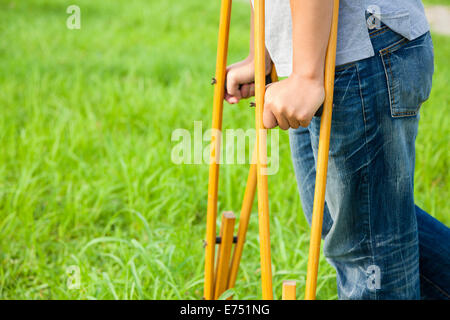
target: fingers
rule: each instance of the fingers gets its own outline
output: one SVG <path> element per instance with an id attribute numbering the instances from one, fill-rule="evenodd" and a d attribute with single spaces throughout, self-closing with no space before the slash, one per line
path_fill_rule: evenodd
<path id="1" fill-rule="evenodd" d="M 245 99 L 245 98 L 249 98 L 253 96 L 254 96 L 255 92 L 255 87 L 254 83 L 249 83 L 251 84 L 243 84 L 240 89 L 241 97 Z"/>
<path id="2" fill-rule="evenodd" d="M 303 110 L 299 110 L 295 113 L 294 118 L 296 119 L 300 126 L 305 127 L 305 128 L 308 127 L 312 119 L 312 115 L 311 115 Z"/>
<path id="3" fill-rule="evenodd" d="M 252 84 L 245 84 L 238 86 L 238 90 L 240 94 L 239 96 L 236 96 L 229 93 L 228 88 L 228 84 L 227 86 L 227 90 L 225 93 L 225 97 L 224 97 L 227 102 L 231 104 L 235 104 L 239 102 L 241 98 L 242 99 L 246 99 L 251 97 L 255 95 L 255 87 L 254 83 L 250 83 Z"/>
<path id="4" fill-rule="evenodd" d="M 250 86 L 250 93 L 249 95 L 250 97 L 255 96 L 255 85 L 253 82 Z"/>
<path id="5" fill-rule="evenodd" d="M 263 124 L 266 129 L 271 129 L 277 126 L 278 125 L 277 120 L 273 114 L 268 108 L 264 107 L 263 114 Z"/>
<path id="6" fill-rule="evenodd" d="M 278 125 L 281 128 L 279 129 L 285 130 L 289 129 L 289 122 L 285 116 L 281 113 L 273 113 L 277 121 Z"/>
<path id="7" fill-rule="evenodd" d="M 230 95 L 226 92 L 225 93 L 225 97 L 224 97 L 227 102 L 231 104 L 235 104 L 239 102 L 239 99 L 235 97 Z"/>
<path id="8" fill-rule="evenodd" d="M 250 90 L 250 86 L 247 84 L 243 84 L 241 87 L 240 92 L 243 99 L 244 97 L 244 99 L 249 97 Z"/>
<path id="9" fill-rule="evenodd" d="M 276 101 L 271 101 L 273 100 L 272 93 L 270 86 L 266 86 L 265 99 L 263 116 L 263 120 L 264 126 L 268 129 L 274 128 L 277 124 L 282 130 L 287 130 L 289 127 L 289 122 L 283 113 L 279 105 Z"/>
<path id="10" fill-rule="evenodd" d="M 289 126 L 290 127 L 294 129 L 296 129 L 301 125 L 299 121 L 295 118 L 288 118 Z"/>
<path id="11" fill-rule="evenodd" d="M 237 103 L 242 97 L 240 89 L 239 91 L 239 86 L 240 84 L 238 80 L 234 75 L 234 73 L 230 71 L 227 75 L 226 80 L 226 85 L 227 93 L 230 97 L 230 99 L 228 99 L 225 95 L 225 99 L 230 103 Z"/>
<path id="12" fill-rule="evenodd" d="M 266 103 L 264 109 L 263 115 L 263 119 L 264 127 L 268 129 L 274 128 L 278 125 L 282 130 L 287 130 L 291 128 L 297 129 L 299 126 L 306 127 L 310 124 L 310 120 L 300 120 L 293 116 L 288 116 L 283 112 L 279 111 L 280 109 L 270 103 Z"/>
<path id="13" fill-rule="evenodd" d="M 276 123 L 282 130 L 287 130 L 290 128 L 296 129 L 300 126 L 308 127 L 310 121 L 298 117 L 293 113 L 291 108 L 283 107 L 278 101 L 272 102 L 269 97 L 265 102 L 263 118 L 264 123 L 265 127 L 269 129 L 275 127 Z M 276 122 L 274 125 L 273 117 Z"/>
<path id="14" fill-rule="evenodd" d="M 308 127 L 311 121 L 311 119 L 307 120 L 304 120 L 298 121 L 300 126 L 304 127 L 304 128 Z"/>

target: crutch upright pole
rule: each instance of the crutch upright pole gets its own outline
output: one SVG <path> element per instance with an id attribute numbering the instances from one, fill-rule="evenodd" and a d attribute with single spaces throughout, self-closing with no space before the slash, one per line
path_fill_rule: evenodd
<path id="1" fill-rule="evenodd" d="M 214 264 L 215 252 L 216 230 L 217 208 L 220 149 L 220 134 L 222 127 L 223 104 L 228 45 L 231 10 L 231 0 L 222 0 L 221 4 L 219 28 L 216 67 L 214 82 L 215 83 L 213 105 L 213 120 L 212 127 L 214 131 L 211 138 L 211 152 L 209 173 L 208 192 L 207 215 L 207 226 L 205 248 L 205 268 L 204 291 L 204 299 L 209 300 L 214 299 Z"/>
<path id="2" fill-rule="evenodd" d="M 312 300 L 316 299 L 317 278 L 320 253 L 320 248 L 324 208 L 328 161 L 330 140 L 331 123 L 333 103 L 334 81 L 336 53 L 339 4 L 339 0 L 334 0 L 332 23 L 326 55 L 325 68 L 325 98 L 320 125 L 320 131 L 318 152 L 316 170 L 316 175 L 311 233 L 307 271 L 307 276 L 305 292 L 305 300 Z"/>

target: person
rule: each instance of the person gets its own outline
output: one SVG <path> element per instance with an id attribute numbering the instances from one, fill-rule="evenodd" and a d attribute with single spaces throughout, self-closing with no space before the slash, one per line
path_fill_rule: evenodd
<path id="1" fill-rule="evenodd" d="M 339 299 L 450 299 L 450 229 L 414 204 L 414 187 L 415 141 L 418 131 L 419 109 L 430 94 L 434 64 L 433 45 L 421 0 L 340 0 L 334 96 L 325 207 L 322 235 L 324 239 L 323 252 L 327 260 L 336 270 Z M 288 77 L 267 87 L 263 120 L 266 128 L 278 127 L 289 130 L 291 153 L 303 209 L 309 224 L 311 220 L 315 181 L 315 160 L 317 155 L 321 114 L 316 115 L 324 100 L 324 63 L 331 23 L 333 0 L 266 0 L 266 74 L 274 63 L 279 76 Z M 254 95 L 253 24 L 248 58 L 227 67 L 225 100 L 232 104 Z"/>

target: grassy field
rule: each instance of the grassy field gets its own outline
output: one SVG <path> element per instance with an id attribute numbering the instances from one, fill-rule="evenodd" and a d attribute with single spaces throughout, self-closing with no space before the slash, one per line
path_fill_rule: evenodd
<path id="1" fill-rule="evenodd" d="M 219 1 L 190 0 L 181 2 L 132 0 L 102 1 L 76 0 L 81 9 L 81 30 L 66 29 L 66 8 L 75 1 L 40 0 L 26 1 L 0 0 L 0 143 L 2 147 L 0 154 L 0 299 L 200 299 L 203 287 L 203 241 L 205 233 L 208 165 L 176 165 L 171 162 L 172 132 L 177 127 L 193 131 L 193 121 L 203 121 L 204 131 L 211 126 L 212 88 L 209 83 L 214 73 Z M 435 35 L 436 71 L 432 96 L 422 108 L 420 130 L 417 142 L 416 202 L 449 226 L 449 150 L 450 118 L 444 113 L 449 111 L 450 38 Z M 294 279 L 298 280 L 298 296 L 303 297 L 308 246 L 309 228 L 303 215 L 291 164 L 287 133 L 280 132 L 280 169 L 278 174 L 269 178 L 272 253 L 275 295 L 280 298 L 282 280 Z M 257 217 L 253 213 L 235 295 L 243 300 L 261 297 Z M 239 211 L 248 167 L 243 165 L 222 166 L 219 210 Z M 248 32 L 248 3 L 234 1 L 229 61 L 236 61 L 246 55 Z M 254 128 L 254 116 L 246 101 L 237 106 L 225 106 L 224 127 Z M 318 299 L 337 299 L 335 273 L 322 258 L 319 273 Z M 80 269 L 81 284 L 79 289 L 69 289 L 67 269 L 71 265 Z"/>

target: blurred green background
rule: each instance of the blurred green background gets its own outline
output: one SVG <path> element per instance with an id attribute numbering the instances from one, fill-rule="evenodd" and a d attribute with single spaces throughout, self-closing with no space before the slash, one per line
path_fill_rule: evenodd
<path id="1" fill-rule="evenodd" d="M 172 130 L 183 127 L 193 132 L 193 121 L 203 121 L 203 131 L 211 126 L 212 97 L 213 89 L 209 82 L 214 73 L 220 1 L 182 1 L 132 0 L 100 1 L 0 0 L 0 233 L 0 299 L 201 299 L 203 289 L 203 267 L 208 165 L 176 165 L 171 162 Z M 431 98 L 422 108 L 416 167 L 416 203 L 449 226 L 449 118 L 445 113 L 449 111 L 450 37 L 433 34 L 436 53 L 436 70 Z M 269 179 L 272 254 L 275 296 L 280 299 L 282 280 L 297 279 L 298 298 L 303 298 L 308 247 L 309 229 L 302 212 L 291 162 L 287 134 L 280 131 L 280 171 Z M 261 298 L 257 218 L 255 204 L 234 297 L 242 299 Z M 221 177 L 219 211 L 228 210 L 239 211 L 248 169 L 246 165 L 226 165 L 221 167 Z M 248 48 L 249 6 L 246 1 L 234 1 L 233 8 L 228 62 L 234 62 L 246 56 Z M 224 128 L 254 128 L 254 115 L 246 101 L 237 106 L 224 106 Z M 318 299 L 337 299 L 335 273 L 322 257 L 319 273 Z M 81 9 L 81 30 L 68 30 L 66 7 L 76 3 Z M 70 266 L 80 271 L 80 287 L 75 289 L 68 287 Z"/>

